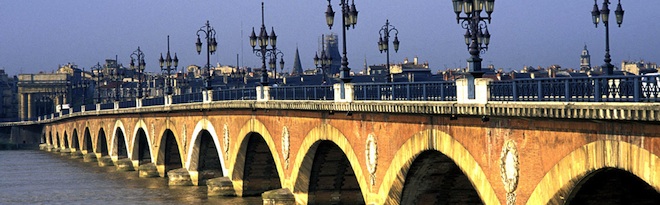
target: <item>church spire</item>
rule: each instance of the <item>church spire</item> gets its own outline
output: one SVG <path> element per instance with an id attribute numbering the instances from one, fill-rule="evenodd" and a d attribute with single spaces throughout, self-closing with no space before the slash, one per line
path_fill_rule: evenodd
<path id="1" fill-rule="evenodd" d="M 301 64 L 298 48 L 296 48 L 296 53 L 295 53 L 293 69 L 291 74 L 294 75 L 302 75 L 303 71 Z"/>

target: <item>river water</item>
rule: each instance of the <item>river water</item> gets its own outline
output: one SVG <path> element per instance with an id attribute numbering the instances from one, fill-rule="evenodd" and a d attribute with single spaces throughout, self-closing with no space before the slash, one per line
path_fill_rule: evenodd
<path id="1" fill-rule="evenodd" d="M 168 186 L 166 178 L 139 178 L 137 172 L 117 172 L 115 167 L 100 167 L 95 163 L 86 163 L 79 159 L 72 159 L 68 156 L 61 156 L 57 153 L 33 150 L 22 150 L 18 151 L 0 151 L 0 204 L 152 204 L 234 204 L 238 205 L 247 204 L 262 204 L 261 197 L 207 197 L 207 190 L 206 186 L 199 187 L 195 186 L 173 187 Z"/>

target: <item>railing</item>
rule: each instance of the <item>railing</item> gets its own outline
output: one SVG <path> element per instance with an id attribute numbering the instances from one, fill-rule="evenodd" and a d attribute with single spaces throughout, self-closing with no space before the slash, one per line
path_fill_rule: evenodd
<path id="1" fill-rule="evenodd" d="M 143 99 L 142 104 L 144 106 L 150 106 L 163 105 L 165 104 L 165 100 L 164 97 L 156 97 L 152 98 L 147 98 Z"/>
<path id="2" fill-rule="evenodd" d="M 256 88 L 252 87 L 253 88 L 244 88 L 230 89 L 214 90 L 213 93 L 213 101 L 234 100 L 256 100 Z"/>
<path id="3" fill-rule="evenodd" d="M 507 81 L 496 81 L 489 84 L 490 93 L 489 100 L 494 101 L 553 101 L 576 102 L 636 102 L 647 101 L 654 102 L 658 101 L 660 93 L 659 76 L 608 76 L 606 77 L 555 78 L 539 79 L 523 79 Z"/>
<path id="4" fill-rule="evenodd" d="M 136 101 L 132 100 L 128 101 L 125 101 L 119 102 L 119 108 L 132 108 L 136 107 Z"/>
<path id="5" fill-rule="evenodd" d="M 354 84 L 354 100 L 393 100 L 398 101 L 402 100 L 425 101 L 456 101 L 456 85 L 454 81 L 443 81 L 441 82 L 426 82 L 404 83 L 380 83 L 358 84 Z"/>
<path id="6" fill-rule="evenodd" d="M 173 95 L 172 98 L 172 104 L 192 103 L 197 102 L 202 102 L 203 100 L 203 94 L 201 93 L 187 93 L 189 94 L 177 95 Z"/>
<path id="7" fill-rule="evenodd" d="M 101 104 L 100 107 L 101 110 L 114 109 L 114 103 L 112 102 L 109 103 Z"/>
<path id="8" fill-rule="evenodd" d="M 334 91 L 332 85 L 321 85 L 317 86 L 290 86 L 270 87 L 270 96 L 272 100 L 334 100 Z"/>
<path id="9" fill-rule="evenodd" d="M 85 105 L 85 111 L 95 111 L 96 109 L 96 104 L 89 104 Z"/>
<path id="10" fill-rule="evenodd" d="M 73 113 L 81 112 L 81 106 L 74 106 L 73 109 Z"/>

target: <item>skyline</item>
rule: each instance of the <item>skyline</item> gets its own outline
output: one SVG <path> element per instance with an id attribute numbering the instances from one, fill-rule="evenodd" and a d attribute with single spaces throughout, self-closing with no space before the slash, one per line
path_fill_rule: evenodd
<path id="1" fill-rule="evenodd" d="M 261 25 L 261 1 L 204 1 L 198 0 L 182 2 L 85 1 L 77 0 L 50 1 L 44 0 L 26 1 L 8 0 L 0 3 L 0 66 L 9 74 L 51 72 L 61 65 L 71 62 L 88 69 L 99 62 L 117 57 L 127 67 L 132 52 L 139 46 L 146 56 L 147 72 L 159 72 L 158 58 L 167 51 L 166 35 L 170 35 L 170 52 L 178 54 L 180 69 L 192 64 L 201 65 L 206 63 L 205 55 L 197 55 L 195 49 L 196 32 L 208 19 L 217 32 L 218 52 L 211 57 L 211 64 L 235 65 L 238 53 L 240 66 L 261 67 L 260 58 L 253 54 L 248 39 L 253 26 L 257 34 Z M 492 36 L 489 50 L 482 55 L 484 67 L 491 63 L 507 70 L 518 70 L 525 66 L 547 66 L 558 64 L 566 68 L 579 68 L 579 56 L 585 44 L 589 47 L 592 66 L 604 64 L 605 30 L 601 23 L 596 29 L 591 19 L 592 1 L 570 1 L 534 2 L 521 0 L 495 1 L 495 8 L 489 30 Z M 433 72 L 447 68 L 464 67 L 469 56 L 463 40 L 464 31 L 456 21 L 450 1 L 417 0 L 402 5 L 399 1 L 385 0 L 376 3 L 358 0 L 354 2 L 360 15 L 356 27 L 347 31 L 349 67 L 355 72 L 362 70 L 365 59 L 369 65 L 385 63 L 385 55 L 378 52 L 378 31 L 385 23 L 386 18 L 399 30 L 400 50 L 390 53 L 391 63 L 402 62 L 404 58 L 419 57 L 420 62 L 428 61 Z M 278 48 L 284 53 L 285 71 L 291 72 L 296 46 L 299 50 L 303 68 L 314 68 L 313 57 L 318 48 L 318 39 L 323 34 L 336 33 L 341 41 L 339 0 L 332 0 L 332 6 L 336 13 L 333 29 L 328 31 L 324 15 L 328 1 L 314 1 L 292 0 L 288 1 L 265 1 L 265 24 L 269 31 L 273 26 L 278 36 Z M 660 42 L 654 36 L 660 33 L 653 18 L 654 8 L 660 7 L 660 2 L 623 1 L 624 21 L 620 28 L 612 21 L 610 25 L 612 64 L 618 67 L 622 60 L 642 60 L 657 62 L 660 56 L 653 50 Z M 617 8 L 615 0 L 609 9 Z"/>

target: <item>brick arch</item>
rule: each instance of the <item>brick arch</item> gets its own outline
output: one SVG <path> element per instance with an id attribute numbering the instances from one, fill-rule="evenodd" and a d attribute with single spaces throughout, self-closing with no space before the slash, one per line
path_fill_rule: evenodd
<path id="1" fill-rule="evenodd" d="M 67 132 L 65 128 L 62 138 L 62 143 L 63 141 L 62 145 L 63 149 L 67 149 L 71 147 L 70 146 L 68 138 L 69 138 Z"/>
<path id="2" fill-rule="evenodd" d="M 70 147 L 73 149 L 73 148 L 77 148 L 76 149 L 75 151 L 79 151 L 81 150 L 80 141 L 80 136 L 77 128 L 75 127 L 74 127 L 71 133 Z"/>
<path id="3" fill-rule="evenodd" d="M 110 138 L 110 142 L 111 146 L 110 146 L 108 151 L 110 156 L 114 159 L 112 160 L 117 160 L 118 158 L 118 139 L 116 139 L 117 133 L 117 129 L 119 129 L 122 133 L 124 137 L 124 143 L 128 143 L 128 140 L 126 140 L 126 133 L 127 133 L 124 125 L 122 121 L 118 119 L 118 120 L 115 121 L 115 124 L 112 130 L 112 135 Z M 127 144 L 123 145 L 127 148 L 127 155 L 131 157 L 130 149 L 128 149 L 128 145 Z M 106 139 L 108 139 L 107 137 L 106 135 Z"/>
<path id="4" fill-rule="evenodd" d="M 156 165 L 159 172 L 162 176 L 166 176 L 166 165 L 165 156 L 167 153 L 166 146 L 168 146 L 164 143 L 166 132 L 170 131 L 172 134 L 176 143 L 179 154 L 180 162 L 184 162 L 180 167 L 184 167 L 186 161 L 185 158 L 185 153 L 186 145 L 182 144 L 183 139 L 188 136 L 179 135 L 176 131 L 174 126 L 168 128 L 162 129 L 162 132 L 158 135 L 154 136 L 154 141 L 152 145 L 154 147 L 158 146 L 158 152 L 152 155 L 153 161 Z M 181 125 L 184 126 L 186 125 Z"/>
<path id="5" fill-rule="evenodd" d="M 209 132 L 218 152 L 218 156 L 222 159 L 219 159 L 223 170 L 222 170 L 225 175 L 228 171 L 225 164 L 224 157 L 224 153 L 221 151 L 220 146 L 219 138 L 218 138 L 216 130 L 211 122 L 207 119 L 202 119 L 197 122 L 195 127 L 192 133 L 191 141 L 188 145 L 188 152 L 186 152 L 186 160 L 185 167 L 191 174 L 191 178 L 196 178 L 198 158 L 199 158 L 200 141 L 198 138 L 199 134 L 204 130 Z M 198 181 L 193 179 L 193 182 Z"/>
<path id="6" fill-rule="evenodd" d="M 617 168 L 628 172 L 638 177 L 647 183 L 657 191 L 660 191 L 660 157 L 641 147 L 630 143 L 621 141 L 604 140 L 590 143 L 575 150 L 563 158 L 548 171 L 536 187 L 530 196 L 526 204 L 563 204 L 564 201 L 582 179 L 595 171 L 605 168 Z"/>
<path id="7" fill-rule="evenodd" d="M 264 124 L 260 121 L 253 118 L 248 121 L 243 125 L 235 138 L 236 142 L 230 142 L 230 147 L 229 152 L 231 157 L 228 161 L 234 162 L 229 168 L 231 175 L 229 175 L 232 180 L 234 188 L 238 194 L 242 194 L 243 184 L 243 179 L 245 159 L 245 152 L 247 148 L 247 137 L 252 133 L 257 133 L 264 139 L 272 155 L 282 187 L 284 187 L 285 176 L 280 157 L 279 149 L 278 149 L 272 136 Z M 229 140 L 232 140 L 231 135 Z"/>
<path id="8" fill-rule="evenodd" d="M 461 170 L 466 175 L 485 204 L 501 204 L 485 173 L 474 158 L 464 146 L 446 133 L 439 130 L 429 129 L 420 132 L 414 135 L 403 144 L 395 154 L 393 159 L 382 180 L 378 194 L 382 198 L 378 199 L 378 203 L 393 204 L 398 204 L 404 187 L 407 172 L 419 154 L 425 151 L 435 150 L 449 157 Z"/>
<path id="9" fill-rule="evenodd" d="M 341 149 L 348 160 L 354 172 L 362 193 L 364 201 L 368 204 L 369 186 L 361 165 L 353 148 L 344 134 L 336 128 L 328 124 L 323 124 L 312 129 L 304 138 L 296 155 L 295 161 L 293 165 L 290 181 L 293 183 L 291 188 L 296 198 L 296 203 L 301 204 L 307 204 L 308 200 L 309 178 L 310 180 L 312 166 L 314 161 L 313 158 L 317 147 L 321 141 L 327 140 L 333 142 Z"/>
<path id="10" fill-rule="evenodd" d="M 151 154 L 151 161 L 155 163 L 155 157 L 153 153 L 154 153 L 152 148 L 154 144 L 150 135 L 149 136 L 148 128 L 146 124 L 143 119 L 141 119 L 135 124 L 131 137 L 131 146 L 130 148 L 127 146 L 129 158 L 137 165 L 139 166 L 138 157 L 139 150 L 135 150 L 138 148 L 136 146 L 139 140 L 137 137 L 138 133 L 138 132 L 141 128 L 144 132 L 146 136 L 147 140 L 147 144 L 149 151 Z"/>
<path id="11" fill-rule="evenodd" d="M 59 131 L 56 131 L 55 144 L 54 142 L 55 148 L 61 148 L 61 144 L 59 143 L 63 140 L 60 139 L 60 136 Z"/>

